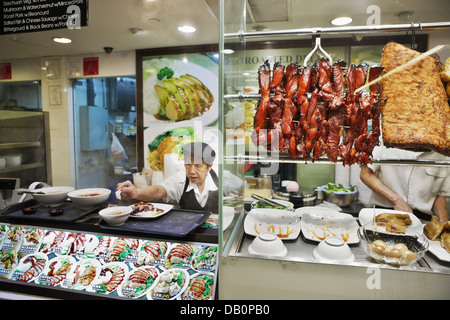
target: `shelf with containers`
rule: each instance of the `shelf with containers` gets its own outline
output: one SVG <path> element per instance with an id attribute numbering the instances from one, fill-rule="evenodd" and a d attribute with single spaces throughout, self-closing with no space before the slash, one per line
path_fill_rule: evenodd
<path id="1" fill-rule="evenodd" d="M 34 181 L 41 181 L 50 184 L 52 183 L 50 148 L 49 133 L 49 118 L 47 112 L 1 110 L 0 115 L 0 177 L 5 178 L 20 178 L 20 187 L 26 187 Z"/>
<path id="2" fill-rule="evenodd" d="M 242 297 L 275 298 L 356 297 L 406 297 L 432 296 L 442 297 L 450 280 L 450 262 L 444 257 L 428 252 L 414 264 L 400 267 L 376 262 L 367 255 L 362 241 L 348 245 L 356 259 L 351 263 L 339 263 L 321 262 L 313 256 L 319 241 L 308 239 L 301 231 L 298 238 L 283 241 L 288 253 L 284 256 L 267 256 L 248 253 L 257 235 L 248 230 L 248 211 L 244 187 L 240 192 L 223 199 L 221 219 L 222 231 L 221 239 L 220 274 L 221 285 L 219 294 L 221 298 Z M 270 29 L 259 31 L 247 31 L 246 18 L 248 14 L 245 1 L 221 2 L 221 36 L 219 46 L 221 56 L 220 73 L 220 91 L 224 117 L 221 124 L 224 133 L 223 156 L 223 167 L 241 178 L 244 182 L 249 163 L 265 163 L 274 169 L 280 164 L 294 164 L 297 170 L 296 177 L 303 168 L 314 166 L 326 166 L 335 167 L 334 163 L 323 157 L 312 161 L 306 161 L 300 158 L 293 159 L 286 154 L 268 151 L 261 147 L 257 148 L 252 144 L 251 133 L 256 106 L 260 98 L 256 69 L 268 59 L 272 65 L 277 61 L 286 66 L 297 59 L 301 62 L 311 50 L 317 38 L 321 38 L 323 48 L 336 60 L 353 61 L 352 51 L 365 47 L 377 48 L 380 53 L 388 41 L 395 41 L 409 45 L 413 39 L 419 51 L 427 51 L 428 36 L 423 31 L 441 30 L 450 28 L 450 22 L 430 22 L 372 26 L 334 27 L 330 28 Z M 382 165 L 450 167 L 449 161 L 383 159 L 372 159 L 372 163 Z M 384 279 L 397 279 L 381 289 L 369 283 L 372 270 L 379 272 Z M 422 292 L 416 288 L 414 283 L 423 281 L 427 284 Z M 364 35 L 364 45 L 355 40 L 354 34 Z M 262 277 L 266 280 L 268 274 L 273 275 L 277 281 L 261 281 Z M 421 30 L 421 35 L 403 35 L 414 30 Z M 353 216 L 355 223 L 359 223 L 357 211 Z M 235 120 L 244 117 L 244 126 Z M 328 181 L 333 181 L 335 176 L 328 176 Z M 368 208 L 363 205 L 358 209 Z"/>

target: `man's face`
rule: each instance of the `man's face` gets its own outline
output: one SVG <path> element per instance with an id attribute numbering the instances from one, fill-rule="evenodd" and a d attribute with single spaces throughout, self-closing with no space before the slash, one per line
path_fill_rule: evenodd
<path id="1" fill-rule="evenodd" d="M 197 159 L 191 158 L 190 161 L 185 161 L 185 165 L 186 175 L 190 181 L 190 182 L 194 183 L 198 185 L 202 185 L 204 182 L 206 178 L 208 172 L 210 171 L 211 167 L 204 162 Z"/>

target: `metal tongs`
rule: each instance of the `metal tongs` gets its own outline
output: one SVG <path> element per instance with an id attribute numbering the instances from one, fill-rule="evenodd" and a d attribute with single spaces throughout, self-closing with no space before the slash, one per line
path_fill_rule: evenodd
<path id="1" fill-rule="evenodd" d="M 252 195 L 252 199 L 253 198 L 260 201 L 264 202 L 272 206 L 279 207 L 281 206 L 285 208 L 287 207 L 283 205 L 282 204 L 271 200 L 258 195 L 253 193 Z"/>

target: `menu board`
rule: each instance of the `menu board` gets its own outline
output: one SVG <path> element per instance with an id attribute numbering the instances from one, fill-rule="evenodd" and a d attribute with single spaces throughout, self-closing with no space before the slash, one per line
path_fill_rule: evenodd
<path id="1" fill-rule="evenodd" d="M 52 229 L 45 229 L 15 225 L 1 224 L 0 229 L 0 278 L 24 282 L 34 283 L 39 285 L 135 299 L 150 300 L 209 300 L 214 298 L 218 249 L 217 245 L 194 243 L 182 243 L 83 233 Z"/>
<path id="2" fill-rule="evenodd" d="M 0 34 L 28 33 L 29 32 L 44 31 L 63 28 L 78 29 L 82 26 L 88 26 L 88 0 L 68 0 L 64 1 L 50 0 L 5 0 L 0 2 L 0 12 L 1 16 L 0 23 Z"/>

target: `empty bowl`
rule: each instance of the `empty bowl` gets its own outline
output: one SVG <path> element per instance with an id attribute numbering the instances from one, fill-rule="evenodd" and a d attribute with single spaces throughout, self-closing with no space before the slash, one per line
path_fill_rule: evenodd
<path id="1" fill-rule="evenodd" d="M 116 206 L 114 207 L 110 207 L 99 211 L 99 215 L 102 217 L 105 222 L 111 226 L 119 226 L 125 223 L 133 209 L 131 206 Z"/>
<path id="2" fill-rule="evenodd" d="M 60 186 L 62 187 L 55 186 L 57 187 L 48 187 L 32 190 L 36 192 L 32 193 L 33 198 L 41 204 L 47 206 L 52 207 L 56 207 L 62 205 L 68 197 L 68 193 L 75 189 L 72 187 L 68 187 Z"/>
<path id="3" fill-rule="evenodd" d="M 267 232 L 266 233 L 262 233 L 257 236 L 253 241 L 248 248 L 248 252 L 251 254 L 282 257 L 286 256 L 287 252 L 287 249 L 282 241 L 276 234 Z"/>
<path id="4" fill-rule="evenodd" d="M 354 256 L 349 247 L 344 241 L 343 239 L 339 237 L 331 236 L 321 241 L 318 246 L 314 249 L 313 254 L 314 258 L 319 262 L 338 263 L 350 263 L 355 260 Z"/>
<path id="5" fill-rule="evenodd" d="M 71 192 L 67 194 L 74 204 L 83 209 L 86 209 L 98 206 L 106 202 L 111 192 L 111 190 L 104 188 L 88 188 L 84 189 L 80 189 Z"/>

